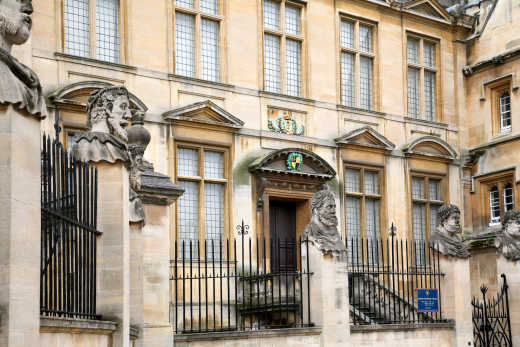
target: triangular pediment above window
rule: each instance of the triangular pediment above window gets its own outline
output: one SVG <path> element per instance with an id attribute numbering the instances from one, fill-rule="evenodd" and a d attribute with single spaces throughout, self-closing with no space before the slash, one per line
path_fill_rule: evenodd
<path id="1" fill-rule="evenodd" d="M 415 13 L 429 17 L 447 21 L 450 21 L 451 15 L 440 5 L 439 5 L 437 1 L 433 0 L 417 0 L 408 2 L 405 6 L 405 9 Z"/>
<path id="2" fill-rule="evenodd" d="M 163 113 L 163 117 L 165 120 L 180 121 L 185 121 L 219 126 L 237 129 L 242 128 L 244 124 L 241 120 L 209 100 L 205 100 L 191 104 L 182 106 Z"/>
<path id="3" fill-rule="evenodd" d="M 457 158 L 457 154 L 453 148 L 449 144 L 443 140 L 437 137 L 431 136 L 426 136 L 415 139 L 411 142 L 403 147 L 402 150 L 407 154 L 414 154 L 440 158 L 444 159 L 453 160 Z"/>
<path id="4" fill-rule="evenodd" d="M 367 126 L 354 130 L 334 140 L 339 146 L 353 145 L 367 147 L 384 150 L 391 150 L 395 148 L 395 145 L 385 137 L 369 126 Z"/>

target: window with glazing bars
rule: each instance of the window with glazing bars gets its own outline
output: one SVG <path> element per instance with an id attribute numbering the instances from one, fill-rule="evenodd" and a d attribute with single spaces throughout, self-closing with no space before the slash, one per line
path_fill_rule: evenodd
<path id="1" fill-rule="evenodd" d="M 341 103 L 346 106 L 353 107 L 358 107 L 369 110 L 374 109 L 373 100 L 373 68 L 375 56 L 374 47 L 374 26 L 352 19 L 341 19 L 340 25 L 341 67 Z"/>
<path id="2" fill-rule="evenodd" d="M 285 1 L 267 0 L 263 0 L 264 46 L 264 90 L 270 92 L 286 94 L 292 96 L 302 96 L 303 85 L 302 74 L 302 48 L 304 40 L 303 36 L 301 16 L 302 16 L 302 8 Z"/>
<path id="3" fill-rule="evenodd" d="M 91 57 L 99 60 L 116 63 L 120 62 L 120 45 L 119 0 L 65 0 L 64 5 L 64 50 L 66 53 L 83 57 Z M 89 25 L 92 22 L 96 24 L 93 26 Z"/>
<path id="4" fill-rule="evenodd" d="M 441 179 L 439 178 L 424 176 L 413 176 L 411 183 L 412 209 L 412 224 L 414 243 L 414 247 L 415 261 L 417 266 L 426 266 L 426 253 L 429 236 L 436 228 L 438 223 L 438 210 L 443 203 L 441 184 Z"/>
<path id="5" fill-rule="evenodd" d="M 189 258 L 189 247 L 190 241 L 192 246 L 192 257 L 197 259 L 197 243 L 200 239 L 200 256 L 210 259 L 221 259 L 221 253 L 220 243 L 224 238 L 225 223 L 226 191 L 227 180 L 225 166 L 225 152 L 210 147 L 185 147 L 179 146 L 177 150 L 177 159 L 176 176 L 180 186 L 185 189 L 185 193 L 179 198 L 177 210 L 177 221 L 179 245 L 185 244 L 185 257 Z"/>
<path id="6" fill-rule="evenodd" d="M 406 54 L 407 60 L 407 112 L 410 117 L 432 121 L 437 121 L 437 116 L 436 107 L 437 99 L 436 86 L 437 82 L 436 43 L 424 39 L 419 37 L 409 36 L 407 40 Z"/>
<path id="7" fill-rule="evenodd" d="M 369 264 L 376 264 L 378 261 L 378 241 L 380 234 L 380 202 L 382 197 L 380 190 L 380 182 L 381 170 L 377 169 L 362 167 L 351 167 L 349 166 L 345 168 L 345 211 L 347 239 L 347 244 L 350 264 L 356 264 L 365 256 Z M 363 241 L 363 247 L 360 246 Z"/>
<path id="8" fill-rule="evenodd" d="M 198 78 L 210 81 L 217 82 L 221 80 L 220 35 L 221 23 L 223 19 L 220 13 L 220 0 L 175 0 L 175 33 L 174 37 L 175 43 L 175 71 L 177 75 Z"/>
<path id="9" fill-rule="evenodd" d="M 506 132 L 511 130 L 511 102 L 510 95 L 509 91 L 505 91 L 500 95 L 499 100 L 499 108 L 500 122 L 500 126 L 501 132 Z"/>
<path id="10" fill-rule="evenodd" d="M 510 210 L 514 209 L 514 197 L 513 180 L 510 176 L 504 180 L 499 180 L 492 183 L 488 184 L 489 190 L 488 196 L 489 212 L 489 224 L 494 225 L 499 224 L 504 213 Z"/>

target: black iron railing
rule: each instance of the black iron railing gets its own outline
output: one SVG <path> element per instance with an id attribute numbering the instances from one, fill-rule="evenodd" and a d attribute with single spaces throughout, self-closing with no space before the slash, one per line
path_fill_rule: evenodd
<path id="1" fill-rule="evenodd" d="M 294 252 L 283 252 L 285 241 L 272 240 L 266 244 L 265 240 L 242 238 L 242 240 L 226 240 L 182 241 L 175 243 L 175 259 L 171 261 L 172 301 L 172 317 L 176 333 L 191 333 L 204 332 L 254 330 L 310 326 L 309 282 L 309 264 L 301 264 L 301 241 L 293 241 Z M 272 264 L 271 259 L 276 259 L 276 264 Z"/>
<path id="2" fill-rule="evenodd" d="M 472 299 L 472 305 L 473 309 L 472 314 L 474 342 L 474 346 L 479 347 L 512 347 L 512 337 L 509 307 L 508 287 L 506 275 L 502 273 L 503 284 L 499 292 L 490 300 L 485 298 L 488 288 L 484 286 L 481 287 L 482 301 L 475 298 Z"/>
<path id="3" fill-rule="evenodd" d="M 47 316 L 92 319 L 100 318 L 96 315 L 96 251 L 97 247 L 96 236 L 100 233 L 96 230 L 97 220 L 97 170 L 85 163 L 75 161 L 65 150 L 60 142 L 44 135 L 41 154 L 41 267 L 40 292 L 41 314 Z"/>
<path id="4" fill-rule="evenodd" d="M 349 296 L 351 324 L 358 325 L 413 323 L 424 323 L 443 322 L 441 295 L 442 274 L 439 268 L 439 254 L 422 241 L 399 240 L 392 237 L 386 239 L 372 238 L 366 239 L 358 238 L 346 240 L 349 263 Z M 425 289 L 429 295 L 437 298 L 437 311 L 432 313 L 432 300 L 428 300 L 426 309 L 420 306 L 418 292 L 425 293 L 417 289 Z"/>

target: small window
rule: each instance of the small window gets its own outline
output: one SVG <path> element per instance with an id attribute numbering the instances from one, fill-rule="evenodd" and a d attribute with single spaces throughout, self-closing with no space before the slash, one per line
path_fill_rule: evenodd
<path id="1" fill-rule="evenodd" d="M 515 202 L 514 201 L 514 191 L 513 178 L 509 175 L 500 179 L 490 180 L 490 182 L 486 182 L 484 186 L 487 191 L 488 215 L 488 225 L 496 225 L 501 223 L 501 219 L 506 211 L 514 209 Z"/>
<path id="2" fill-rule="evenodd" d="M 500 95 L 499 100 L 500 127 L 501 131 L 502 132 L 506 132 L 511 130 L 511 110 L 510 95 L 508 91 L 506 91 Z"/>

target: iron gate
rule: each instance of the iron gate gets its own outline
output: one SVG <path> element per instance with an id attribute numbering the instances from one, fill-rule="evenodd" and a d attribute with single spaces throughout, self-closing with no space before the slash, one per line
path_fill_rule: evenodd
<path id="1" fill-rule="evenodd" d="M 509 310 L 508 287 L 506 276 L 502 273 L 503 284 L 501 289 L 497 295 L 490 300 L 485 299 L 488 288 L 484 286 L 480 288 L 482 295 L 482 302 L 473 297 L 472 304 L 473 309 L 472 313 L 474 342 L 475 347 L 512 347 L 512 339 Z"/>
<path id="2" fill-rule="evenodd" d="M 97 319 L 96 310 L 96 253 L 97 245 L 96 238 L 99 233 L 96 229 L 97 219 L 97 170 L 86 163 L 77 161 L 65 150 L 59 141 L 43 135 L 41 155 L 41 265 L 40 288 L 40 315 L 89 319 Z M 58 137 L 60 128 L 56 127 Z"/>

